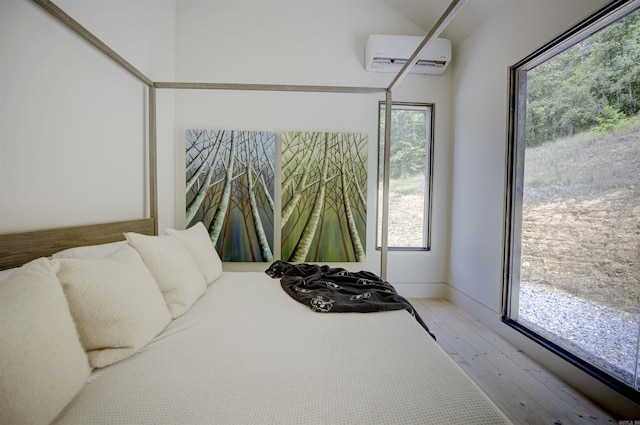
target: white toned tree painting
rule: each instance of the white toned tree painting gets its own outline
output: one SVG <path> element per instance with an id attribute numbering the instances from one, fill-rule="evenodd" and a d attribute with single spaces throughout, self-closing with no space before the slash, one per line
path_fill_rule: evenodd
<path id="1" fill-rule="evenodd" d="M 281 250 L 282 260 L 296 262 L 361 262 L 365 260 L 366 233 L 368 138 L 367 134 L 311 132 L 285 132 L 282 136 L 282 181 Z"/>
<path id="2" fill-rule="evenodd" d="M 248 262 L 273 262 L 274 208 L 274 182 L 275 134 L 270 132 L 188 129 L 186 133 L 186 217 L 187 228 L 201 220 L 209 232 L 210 237 L 223 261 Z"/>

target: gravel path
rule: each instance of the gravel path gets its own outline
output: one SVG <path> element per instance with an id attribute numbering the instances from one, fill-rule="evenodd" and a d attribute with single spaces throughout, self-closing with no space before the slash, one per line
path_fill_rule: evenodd
<path id="1" fill-rule="evenodd" d="M 633 385 L 633 376 L 637 373 L 636 356 L 638 352 L 638 335 L 640 331 L 640 315 L 636 315 L 612 308 L 568 294 L 562 291 L 545 289 L 523 284 L 520 288 L 519 305 L 519 322 L 544 336 L 553 336 L 555 341 L 560 340 L 559 345 L 596 365 L 630 385 Z M 640 386 L 640 377 L 636 378 Z"/>

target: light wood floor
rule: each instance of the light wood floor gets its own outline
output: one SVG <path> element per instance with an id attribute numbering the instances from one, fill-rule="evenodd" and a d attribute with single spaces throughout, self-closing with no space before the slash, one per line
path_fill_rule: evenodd
<path id="1" fill-rule="evenodd" d="M 440 345 L 452 358 L 492 400 L 514 424 L 548 424 L 552 425 L 617 424 L 618 421 L 561 380 L 549 372 L 522 352 L 487 328 L 449 301 L 444 299 L 411 299 L 412 304 L 437 338 Z"/>

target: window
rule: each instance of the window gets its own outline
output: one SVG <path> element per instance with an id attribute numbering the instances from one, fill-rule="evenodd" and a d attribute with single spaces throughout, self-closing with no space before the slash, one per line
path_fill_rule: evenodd
<path id="1" fill-rule="evenodd" d="M 389 206 L 388 229 L 388 250 L 430 250 L 430 221 L 433 159 L 433 104 L 414 104 L 394 102 L 392 106 L 391 120 Z M 384 133 L 386 110 L 385 102 L 381 102 L 379 108 L 379 148 L 377 249 L 381 248 Z"/>
<path id="2" fill-rule="evenodd" d="M 640 0 L 627 0 L 613 3 L 510 69 L 510 123 L 505 234 L 504 307 L 505 322 L 636 402 L 640 399 L 640 171 Z"/>

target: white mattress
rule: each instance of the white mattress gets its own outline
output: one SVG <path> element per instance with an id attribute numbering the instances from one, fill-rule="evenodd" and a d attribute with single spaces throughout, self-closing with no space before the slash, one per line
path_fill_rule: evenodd
<path id="1" fill-rule="evenodd" d="M 495 406 L 406 311 L 371 313 L 316 313 L 290 298 L 280 287 L 279 282 L 263 273 L 239 273 L 225 272 L 194 305 L 186 315 L 175 320 L 141 352 L 119 363 L 93 372 L 89 382 L 57 419 L 54 424 L 188 424 L 500 424 L 509 422 Z"/>

